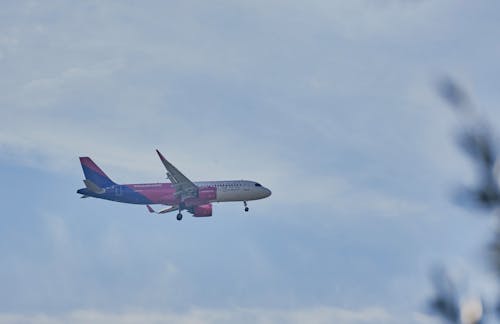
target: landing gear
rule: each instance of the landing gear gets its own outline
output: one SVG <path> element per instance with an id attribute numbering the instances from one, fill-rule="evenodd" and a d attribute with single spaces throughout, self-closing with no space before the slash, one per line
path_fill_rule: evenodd
<path id="1" fill-rule="evenodd" d="M 177 220 L 180 221 L 182 220 L 183 216 L 181 212 L 185 209 L 185 204 L 182 202 L 181 202 L 178 207 L 178 213 L 176 217 Z"/>
<path id="2" fill-rule="evenodd" d="M 248 213 L 249 209 L 247 205 L 247 203 L 245 200 L 244 203 L 245 208 L 244 209 L 246 213 L 247 211 Z"/>

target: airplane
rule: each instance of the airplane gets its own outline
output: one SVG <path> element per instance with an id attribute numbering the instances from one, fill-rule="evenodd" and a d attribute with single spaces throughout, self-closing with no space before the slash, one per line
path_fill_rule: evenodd
<path id="1" fill-rule="evenodd" d="M 88 157 L 79 157 L 85 178 L 84 183 L 86 187 L 76 191 L 83 196 L 81 198 L 91 197 L 124 203 L 145 205 L 150 213 L 162 214 L 177 211 L 176 218 L 179 222 L 183 218 L 182 211 L 186 210 L 195 217 L 207 217 L 212 216 L 212 202 L 228 202 L 243 201 L 245 213 L 249 211 L 247 201 L 262 199 L 270 196 L 272 192 L 257 182 L 245 180 L 211 181 L 193 182 L 183 174 L 162 155 L 157 149 L 156 151 L 167 171 L 167 177 L 170 183 L 119 184 L 113 181 Z M 149 205 L 161 204 L 169 207 L 156 211 Z"/>

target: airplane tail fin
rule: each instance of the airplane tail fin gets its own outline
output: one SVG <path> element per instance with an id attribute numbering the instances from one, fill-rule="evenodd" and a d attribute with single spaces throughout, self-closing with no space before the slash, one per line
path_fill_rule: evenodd
<path id="1" fill-rule="evenodd" d="M 80 157 L 81 164 L 86 180 L 100 188 L 105 188 L 116 184 L 88 157 Z"/>

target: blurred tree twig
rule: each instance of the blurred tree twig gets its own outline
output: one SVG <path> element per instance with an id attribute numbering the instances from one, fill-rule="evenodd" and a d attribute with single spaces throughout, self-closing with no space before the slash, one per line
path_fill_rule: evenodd
<path id="1" fill-rule="evenodd" d="M 498 214 L 493 211 L 500 205 L 500 193 L 497 174 L 500 168 L 496 141 L 488 122 L 478 114 L 477 110 L 466 91 L 453 78 L 445 77 L 439 81 L 436 88 L 438 93 L 457 114 L 462 120 L 462 125 L 458 136 L 458 145 L 465 154 L 469 156 L 475 167 L 478 175 L 476 182 L 472 187 L 465 187 L 460 196 L 461 204 L 465 201 L 471 202 L 473 207 L 479 211 L 486 212 L 494 217 Z M 482 299 L 470 301 L 460 304 L 460 297 L 453 282 L 442 268 L 439 272 L 434 272 L 431 278 L 435 289 L 435 296 L 429 300 L 429 306 L 432 312 L 448 322 L 474 324 L 485 323 L 485 307 Z M 498 224 L 492 241 L 488 246 L 488 262 L 492 267 L 498 280 L 500 277 L 500 228 Z M 496 311 L 497 318 L 500 313 Z"/>

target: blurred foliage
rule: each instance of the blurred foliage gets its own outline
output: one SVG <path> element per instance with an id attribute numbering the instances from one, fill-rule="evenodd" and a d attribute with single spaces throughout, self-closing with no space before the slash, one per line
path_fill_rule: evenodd
<path id="1" fill-rule="evenodd" d="M 500 193 L 497 174 L 500 168 L 496 141 L 490 126 L 486 119 L 480 116 L 466 91 L 453 78 L 447 77 L 439 81 L 436 88 L 438 93 L 462 120 L 462 125 L 457 138 L 457 142 L 462 151 L 470 158 L 477 172 L 477 178 L 473 186 L 464 187 L 460 195 L 460 202 L 470 202 L 473 207 L 482 214 L 486 213 L 493 217 L 497 217 L 494 211 L 500 203 Z M 444 269 L 433 272 L 431 277 L 436 295 L 429 300 L 429 307 L 433 313 L 442 318 L 445 322 L 454 323 L 481 324 L 485 322 L 486 308 L 482 299 L 473 299 L 466 302 L 460 303 L 461 298 L 453 282 Z M 492 240 L 488 246 L 488 262 L 492 267 L 498 279 L 500 279 L 500 228 L 498 224 Z M 490 309 L 496 309 L 496 316 L 500 318 L 499 305 Z"/>
<path id="2" fill-rule="evenodd" d="M 452 323 L 459 323 L 460 313 L 457 291 L 452 281 L 443 268 L 439 268 L 432 272 L 431 278 L 436 292 L 435 296 L 431 300 L 429 304 L 432 311 Z"/>

